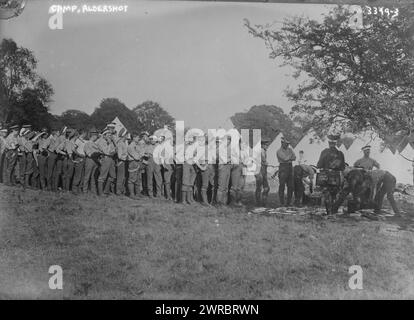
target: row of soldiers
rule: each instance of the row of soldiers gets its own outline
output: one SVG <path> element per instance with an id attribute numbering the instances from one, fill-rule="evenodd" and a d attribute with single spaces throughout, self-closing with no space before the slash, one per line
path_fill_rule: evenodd
<path id="1" fill-rule="evenodd" d="M 132 198 L 139 198 L 145 196 L 192 203 L 196 200 L 206 204 L 230 204 L 241 205 L 241 196 L 245 185 L 249 156 L 244 153 L 240 143 L 240 162 L 234 163 L 232 159 L 231 139 L 227 139 L 227 146 L 230 151 L 223 155 L 218 153 L 214 161 L 200 161 L 177 163 L 174 156 L 156 158 L 154 151 L 156 146 L 173 137 L 166 135 L 150 136 L 148 132 L 136 133 L 129 133 L 124 129 L 116 132 L 114 123 L 110 123 L 101 133 L 93 129 L 89 131 L 80 131 L 69 128 L 35 131 L 28 125 L 0 129 L 0 180 L 7 185 L 20 184 L 25 188 L 35 188 L 51 191 L 61 190 L 86 193 L 91 192 L 100 196 L 109 194 L 126 195 Z M 335 147 L 340 136 L 329 136 L 329 147 L 322 152 L 316 166 L 301 163 L 294 165 L 296 156 L 287 139 L 283 137 L 277 155 L 279 163 L 278 172 L 279 188 L 278 192 L 280 205 L 290 207 L 293 194 L 295 195 L 295 205 L 299 205 L 304 201 L 305 180 L 310 181 L 310 188 L 318 168 L 344 172 L 346 165 L 343 153 Z M 262 138 L 260 170 L 255 174 L 256 186 L 255 196 L 257 205 L 266 205 L 267 199 L 270 189 L 268 180 L 267 147 L 270 141 Z M 370 157 L 370 146 L 363 147 L 364 156 L 353 165 L 371 172 L 374 167 L 379 168 L 379 164 Z M 193 144 L 203 144 L 208 154 L 206 138 L 191 136 L 183 147 L 186 149 Z M 395 177 L 377 170 L 376 174 L 383 174 L 378 179 L 386 181 L 388 191 L 395 185 Z M 285 199 L 285 189 L 288 195 Z M 216 139 L 217 144 L 222 143 Z"/>
<path id="2" fill-rule="evenodd" d="M 61 190 L 86 193 L 91 192 L 100 196 L 109 194 L 126 195 L 132 198 L 139 198 L 143 196 L 154 198 L 163 198 L 180 202 L 192 203 L 197 200 L 209 205 L 213 203 L 241 205 L 241 193 L 245 184 L 246 162 L 232 163 L 230 157 L 223 159 L 219 158 L 213 163 L 208 161 L 193 163 L 176 164 L 174 157 L 154 158 L 154 149 L 166 139 L 166 135 L 150 136 L 148 132 L 136 133 L 128 133 L 124 128 L 117 132 L 114 124 L 110 124 L 101 133 L 96 130 L 80 131 L 69 128 L 34 131 L 30 125 L 19 126 L 15 125 L 0 131 L 1 178 L 6 185 L 20 184 L 25 188 L 33 188 L 51 191 Z M 204 139 L 199 139 L 195 136 L 187 141 L 185 147 L 194 143 L 207 143 Z M 260 172 L 256 178 L 261 181 L 266 180 L 259 178 Z M 228 148 L 231 140 L 227 140 Z"/>

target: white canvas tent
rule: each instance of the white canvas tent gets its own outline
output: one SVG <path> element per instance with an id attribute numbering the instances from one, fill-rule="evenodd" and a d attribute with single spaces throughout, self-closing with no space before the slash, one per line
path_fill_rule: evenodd
<path id="1" fill-rule="evenodd" d="M 321 141 L 314 139 L 314 133 L 310 130 L 301 140 L 294 149 L 297 158 L 298 160 L 299 155 L 299 151 L 304 150 L 304 160 L 306 160 L 306 163 L 310 165 L 316 165 L 319 159 L 321 152 L 328 147 L 327 141 Z M 297 160 L 296 162 L 293 164 L 297 164 Z"/>
<path id="2" fill-rule="evenodd" d="M 384 147 L 384 143 L 378 136 L 371 132 L 366 133 L 361 135 L 355 136 L 352 144 L 348 150 L 343 144 L 338 148 L 344 153 L 345 161 L 351 166 L 359 159 L 363 157 L 362 146 L 371 145 L 371 158 L 375 159 L 380 165 L 381 169 L 386 170 L 393 174 L 396 178 L 398 183 L 411 184 L 413 183 L 413 168 L 412 163 L 406 159 L 414 160 L 414 150 L 409 143 L 400 154 L 397 150 L 394 155 L 389 148 Z M 308 164 L 316 165 L 322 150 L 328 147 L 327 142 L 321 142 L 315 141 L 311 144 L 310 140 L 313 134 L 310 131 L 298 144 L 294 150 L 297 157 L 300 150 L 304 150 L 304 157 L 307 161 Z"/>
<path id="3" fill-rule="evenodd" d="M 268 147 L 267 150 L 266 155 L 268 164 L 272 166 L 278 166 L 279 164 L 277 158 L 277 154 L 276 156 L 277 151 L 281 146 L 281 140 L 282 134 L 278 134 Z"/>

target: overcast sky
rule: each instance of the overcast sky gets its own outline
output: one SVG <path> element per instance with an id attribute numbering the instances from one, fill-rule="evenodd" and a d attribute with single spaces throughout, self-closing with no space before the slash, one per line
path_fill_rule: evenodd
<path id="1" fill-rule="evenodd" d="M 60 114 L 67 109 L 79 109 L 91 114 L 104 97 L 117 97 L 131 109 L 145 100 L 156 101 L 178 120 L 184 120 L 189 127 L 214 128 L 236 112 L 244 111 L 254 105 L 273 104 L 289 110 L 290 104 L 282 93 L 288 84 L 294 84 L 289 75 L 289 70 L 278 67 L 276 62 L 268 58 L 269 53 L 262 40 L 251 37 L 243 25 L 243 19 L 247 18 L 254 24 L 270 23 L 274 21 L 282 21 L 284 17 L 303 14 L 319 19 L 322 13 L 329 11 L 324 5 L 244 3 L 134 1 L 64 1 L 65 5 L 122 4 L 128 5 L 127 13 L 95 14 L 68 13 L 63 16 L 63 30 L 49 30 L 49 6 L 64 3 L 60 1 L 30 0 L 20 17 L 0 22 L 1 37 L 12 37 L 18 44 L 32 50 L 39 61 L 38 72 L 51 83 L 55 91 L 51 108 L 51 113 Z"/>

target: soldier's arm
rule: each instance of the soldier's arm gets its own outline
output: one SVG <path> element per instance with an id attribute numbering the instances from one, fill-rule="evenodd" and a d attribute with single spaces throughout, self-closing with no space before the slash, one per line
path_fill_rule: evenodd
<path id="1" fill-rule="evenodd" d="M 341 151 L 340 155 L 341 161 L 341 165 L 339 169 L 342 171 L 346 170 L 345 169 L 345 162 L 344 155 Z"/>
<path id="2" fill-rule="evenodd" d="M 296 160 L 296 156 L 293 150 L 294 149 L 290 149 L 291 151 L 291 155 L 290 159 L 291 161 L 295 161 Z"/>
<path id="3" fill-rule="evenodd" d="M 323 150 L 318 161 L 317 166 L 319 168 L 323 168 L 324 166 L 325 158 L 326 154 L 326 150 Z"/>

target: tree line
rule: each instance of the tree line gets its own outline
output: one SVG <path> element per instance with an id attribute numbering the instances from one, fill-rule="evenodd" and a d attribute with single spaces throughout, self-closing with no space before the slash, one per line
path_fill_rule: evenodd
<path id="1" fill-rule="evenodd" d="M 49 109 L 54 91 L 51 84 L 37 73 L 37 60 L 33 52 L 26 48 L 17 45 L 13 39 L 3 39 L 0 45 L 0 124 L 6 126 L 12 124 L 31 124 L 35 130 L 46 128 L 67 126 L 79 130 L 92 128 L 101 129 L 117 116 L 129 131 L 135 130 L 152 132 L 161 127 L 174 124 L 174 118 L 156 102 L 146 101 L 131 109 L 126 106 L 123 102 L 116 98 L 104 98 L 90 115 L 83 111 L 74 109 L 67 110 L 60 115 L 51 114 Z"/>

